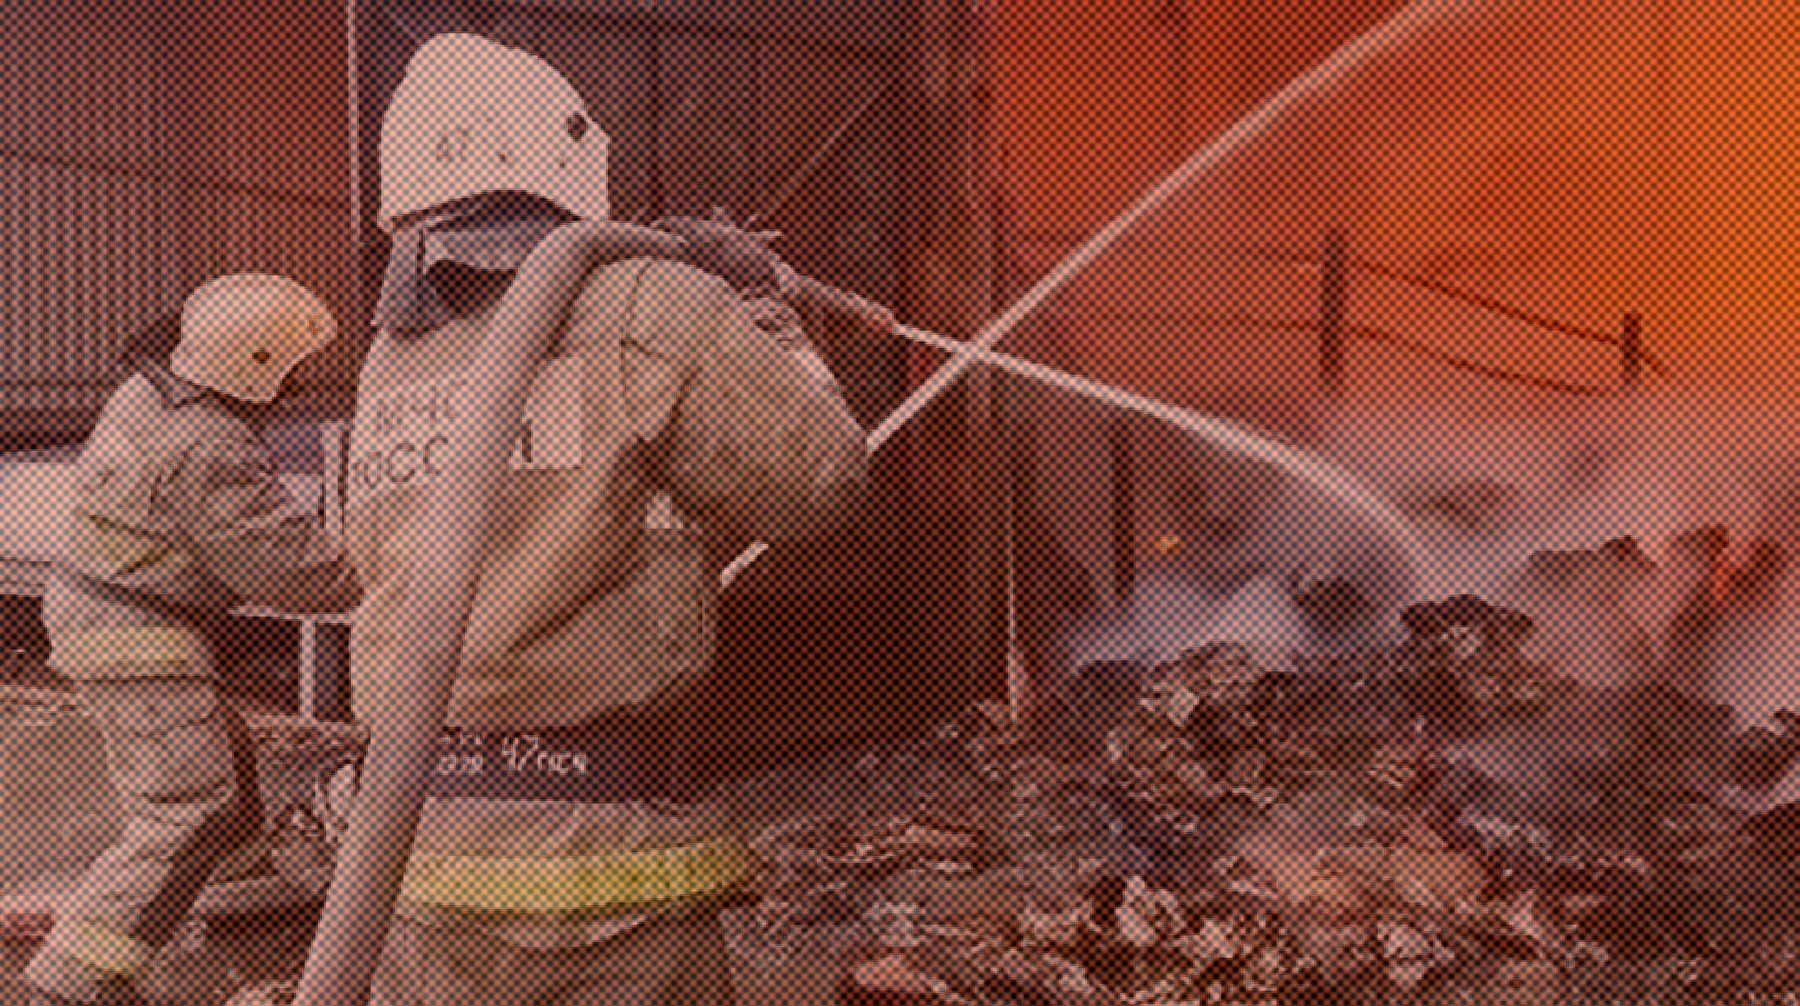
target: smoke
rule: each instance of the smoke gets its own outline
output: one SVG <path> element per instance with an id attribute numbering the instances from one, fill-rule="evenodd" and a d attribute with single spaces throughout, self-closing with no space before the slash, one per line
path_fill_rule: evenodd
<path id="1" fill-rule="evenodd" d="M 1709 404 L 1663 392 L 1584 401 L 1545 395 L 1328 409 L 1314 423 L 1314 448 L 1373 487 L 1413 521 L 1430 558 L 1421 582 L 1410 579 L 1402 557 L 1356 515 L 1292 481 L 1255 472 L 1260 494 L 1246 502 L 1244 464 L 1208 450 L 1156 450 L 1139 466 L 1138 546 L 1147 571 L 1131 598 L 1097 606 L 1069 626 L 1069 651 L 1074 660 L 1167 658 L 1189 648 L 1224 639 L 1303 651 L 1378 643 L 1396 638 L 1398 613 L 1407 603 L 1469 593 L 1521 610 L 1536 621 L 1532 656 L 1595 689 L 1662 682 L 1729 704 L 1751 721 L 1800 704 L 1800 682 L 1790 654 L 1800 653 L 1800 594 L 1782 560 L 1800 553 L 1800 457 L 1784 457 L 1784 437 Z M 1318 585 L 1329 585 L 1367 607 L 1351 624 L 1325 625 L 1299 602 Z M 1774 556 L 1741 576 L 1737 593 L 1716 597 L 1720 562 L 1755 556 L 1756 543 Z M 1204 542 L 1205 557 L 1157 554 L 1157 541 Z M 1232 520 L 1219 521 L 1219 496 L 1230 496 Z"/>
<path id="2" fill-rule="evenodd" d="M 1800 558 L 1800 456 L 1764 456 L 1747 480 L 1755 511 L 1743 526 L 1747 533 L 1736 536 L 1731 549 L 1736 575 L 1726 579 L 1718 592 L 1727 607 L 1710 654 L 1708 694 L 1730 705 L 1750 722 L 1766 722 L 1777 711 L 1800 712 L 1800 583 L 1796 582 L 1794 566 Z M 1764 442 L 1779 442 L 1779 437 L 1769 437 Z"/>
<path id="3" fill-rule="evenodd" d="M 1774 469 L 1775 449 L 1746 453 L 1743 419 L 1711 424 L 1691 400 L 1649 394 L 1594 401 L 1516 400 L 1497 406 L 1419 405 L 1405 414 L 1339 409 L 1327 427 L 1331 454 L 1384 490 L 1417 523 L 1432 555 L 1425 597 L 1473 593 L 1525 612 L 1537 620 L 1536 654 L 1587 685 L 1607 688 L 1639 683 L 1646 667 L 1673 672 L 1682 614 L 1706 591 L 1726 543 L 1775 534 L 1773 512 L 1800 517 L 1800 509 L 1775 506 L 1782 493 L 1797 499 L 1793 480 L 1756 476 Z M 1711 668 L 1686 668 L 1682 685 L 1706 691 L 1726 672 L 1713 652 Z M 1397 437 L 1395 431 L 1419 431 L 1417 439 Z"/>
<path id="4" fill-rule="evenodd" d="M 1302 648 L 1308 636 L 1286 590 L 1271 577 L 1257 577 L 1231 592 L 1191 579 L 1161 577 L 1140 585 L 1128 602 L 1090 617 L 1078 630 L 1072 648 L 1078 664 L 1116 660 L 1162 662 L 1217 640 L 1241 643 L 1266 659 Z"/>
<path id="5" fill-rule="evenodd" d="M 1169 578 L 1162 578 L 1140 585 L 1133 600 L 1087 612 L 1078 616 L 1068 644 L 1076 665 L 1104 661 L 1134 660 L 1152 662 L 1168 658 L 1198 639 L 1199 619 L 1219 603 L 1219 597 L 1199 583 Z"/>
<path id="6" fill-rule="evenodd" d="M 1510 408 L 1418 403 L 1403 410 L 1337 408 L 1325 424 L 1326 452 L 1362 472 L 1414 520 L 1432 555 L 1421 593 L 1430 598 L 1465 593 L 1492 596 L 1539 551 L 1587 548 L 1615 537 L 1658 538 L 1681 522 L 1681 502 L 1638 490 L 1644 477 L 1633 460 L 1642 409 L 1610 402 L 1552 412 L 1513 402 Z"/>

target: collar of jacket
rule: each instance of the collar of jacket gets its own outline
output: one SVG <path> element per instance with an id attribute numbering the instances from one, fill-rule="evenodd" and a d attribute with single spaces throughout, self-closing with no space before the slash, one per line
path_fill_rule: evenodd
<path id="1" fill-rule="evenodd" d="M 181 378 L 168 369 L 166 365 L 153 360 L 140 360 L 136 368 L 152 385 L 169 408 L 178 408 L 202 399 L 213 393 L 210 390 Z"/>
<path id="2" fill-rule="evenodd" d="M 433 329 L 451 320 L 457 314 L 432 281 L 433 270 L 443 265 L 458 265 L 488 273 L 510 273 L 516 271 L 530 251 L 556 227 L 572 219 L 565 211 L 542 199 L 514 193 L 490 193 L 458 201 L 427 212 L 404 224 L 394 237 L 385 275 L 372 318 L 375 327 L 404 335 Z"/>

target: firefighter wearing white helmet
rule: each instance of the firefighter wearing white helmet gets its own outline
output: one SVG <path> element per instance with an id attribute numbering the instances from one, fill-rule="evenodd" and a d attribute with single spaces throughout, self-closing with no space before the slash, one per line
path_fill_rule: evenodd
<path id="1" fill-rule="evenodd" d="M 293 367 L 332 341 L 336 325 L 328 308 L 316 294 L 289 278 L 263 274 L 241 274 L 212 281 L 190 295 L 182 314 L 182 338 L 170 357 L 169 369 L 179 377 L 237 400 L 266 404 L 275 400 Z"/>
<path id="2" fill-rule="evenodd" d="M 864 477 L 862 435 L 829 374 L 815 364 L 794 312 L 656 251 L 682 245 L 665 235 L 588 273 L 552 341 L 556 356 L 540 364 L 482 565 L 447 718 L 445 745 L 434 773 L 372 1001 L 413 1005 L 475 1002 L 721 1003 L 732 998 L 717 904 L 746 878 L 750 859 L 688 762 L 688 745 L 702 734 L 682 697 L 701 684 L 711 663 L 720 565 L 750 541 L 818 533 L 851 510 Z M 467 367 L 519 265 L 561 223 L 606 214 L 605 139 L 567 83 L 538 58 L 470 35 L 433 38 L 415 54 L 382 125 L 382 218 L 394 238 L 351 437 L 345 536 L 368 591 L 352 636 L 356 712 L 378 728 L 389 696 L 410 683 L 375 679 L 369 669 L 392 665 L 413 564 L 433 560 L 428 491 L 449 453 Z M 750 249 L 748 272 L 774 275 L 773 256 Z M 678 511 L 686 521 L 654 520 L 657 509 Z"/>
<path id="3" fill-rule="evenodd" d="M 258 836 L 263 822 L 251 748 L 240 717 L 220 698 L 219 678 L 229 674 L 225 614 L 242 603 L 301 612 L 344 611 L 356 603 L 360 591 L 340 544 L 328 536 L 317 513 L 291 497 L 277 475 L 258 427 L 292 367 L 330 340 L 335 326 L 320 299 L 292 280 L 262 274 L 216 279 L 193 292 L 181 314 L 163 317 L 140 333 L 126 353 L 127 374 L 104 408 L 78 462 L 78 484 L 68 513 L 67 534 L 46 583 L 42 609 L 56 671 L 69 678 L 106 742 L 108 771 L 128 820 L 119 840 L 89 867 L 24 976 L 37 1003 L 109 1003 L 133 1001 L 133 977 L 174 933 L 215 868 Z"/>

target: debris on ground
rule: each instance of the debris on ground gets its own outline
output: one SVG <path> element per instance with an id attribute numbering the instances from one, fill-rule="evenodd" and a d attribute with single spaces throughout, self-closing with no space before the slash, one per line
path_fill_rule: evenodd
<path id="1" fill-rule="evenodd" d="M 1530 619 L 1470 596 L 1409 610 L 1410 639 L 1391 650 L 1313 664 L 1226 642 L 1157 665 L 1116 661 L 1085 667 L 1056 718 L 1027 733 L 980 709 L 922 740 L 862 760 L 865 777 L 971 779 L 980 791 L 924 785 L 910 811 L 859 816 L 855 806 L 767 827 L 759 843 L 771 870 L 754 915 L 771 939 L 813 925 L 836 925 L 858 943 L 839 993 L 844 1004 L 1116 1004 L 1437 1003 L 1516 1004 L 1800 1003 L 1800 910 L 1787 901 L 1800 875 L 1800 810 L 1742 814 L 1731 797 L 1745 763 L 1792 762 L 1786 739 L 1734 728 L 1728 713 L 1652 689 L 1599 695 L 1526 656 Z M 1595 723 L 1597 709 L 1620 725 L 1604 745 L 1545 741 Z M 1537 752 L 1510 771 L 1511 738 L 1537 737 Z"/>
<path id="2" fill-rule="evenodd" d="M 735 784 L 726 796 L 751 830 L 765 870 L 754 892 L 727 913 L 734 954 L 754 968 L 800 957 L 831 962 L 825 994 L 846 1005 L 1131 1006 L 1310 1004 L 1529 1006 L 1800 1003 L 1800 807 L 1761 808 L 1744 797 L 1790 771 L 1800 750 L 1800 719 L 1740 728 L 1729 711 L 1655 685 L 1608 690 L 1582 686 L 1531 652 L 1532 619 L 1469 595 L 1408 609 L 1405 641 L 1384 649 L 1316 656 L 1227 640 L 1159 661 L 1110 661 L 1081 668 L 1045 717 L 1024 729 L 990 702 L 912 738 L 869 743 Z M 323 892 L 354 790 L 360 737 L 276 723 L 259 731 L 272 818 L 264 879 L 315 901 Z M 47 924 L 43 892 L 21 891 L 0 914 L 8 937 L 35 938 Z M 292 982 L 245 987 L 232 1002 L 260 1006 L 291 1001 Z"/>

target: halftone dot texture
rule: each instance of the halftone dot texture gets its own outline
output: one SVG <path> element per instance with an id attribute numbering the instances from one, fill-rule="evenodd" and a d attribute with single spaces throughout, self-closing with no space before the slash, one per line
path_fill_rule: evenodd
<path id="1" fill-rule="evenodd" d="M 345 94 L 342 10 L 314 4 L 68 13 L 38 0 L 19 10 L 5 171 L 7 447 L 74 444 L 111 387 L 110 358 L 129 332 L 210 276 L 251 267 L 291 275 L 324 293 L 353 335 L 300 375 L 304 398 L 275 428 L 276 467 L 319 470 L 314 418 L 345 418 L 387 245 L 374 226 L 380 115 L 415 45 L 444 31 L 473 31 L 533 52 L 567 75 L 607 137 L 614 218 L 643 221 L 722 208 L 784 233 L 776 248 L 797 270 L 893 305 L 907 322 L 965 339 L 1047 277 L 1057 277 L 991 348 L 1080 380 L 1049 385 L 1003 359 L 952 384 L 873 457 L 863 506 L 846 523 L 777 543 L 712 604 L 709 573 L 761 530 L 710 540 L 696 500 L 767 516 L 830 400 L 770 392 L 800 371 L 714 334 L 693 294 L 645 307 L 687 334 L 582 373 L 625 394 L 579 396 L 579 465 L 533 433 L 506 491 L 489 577 L 472 622 L 493 692 L 457 701 L 493 713 L 434 765 L 496 786 L 616 785 L 668 803 L 436 807 L 431 889 L 511 916 L 418 912 L 394 932 L 377 1001 L 620 1002 L 799 1002 L 1783 1002 L 1799 993 L 1794 884 L 1792 596 L 1795 167 L 1789 120 L 1800 13 L 1760 0 L 1724 9 L 1611 0 L 1273 5 L 1019 2 L 985 11 L 977 34 L 956 5 L 368 3 L 358 11 L 354 99 Z M 82 868 L 117 825 L 92 732 L 24 705 L 6 715 L 0 879 L 12 891 Z M 190 934 L 161 951 L 144 984 L 180 1002 L 218 1002 L 245 979 L 294 974 L 312 931 L 304 911 Z M 873 429 L 947 356 L 802 313 L 851 415 Z M 324 854 L 332 809 L 312 799 L 319 749 L 263 731 L 264 798 L 280 848 Z M 291 709 L 296 621 L 237 622 L 215 661 L 230 690 Z M 455 396 L 423 395 L 381 457 L 399 512 L 418 512 Z M 355 504 L 349 530 L 389 584 L 444 545 Z M 1228 421 L 1294 452 L 1256 457 L 1079 381 Z M 670 683 L 637 733 L 596 712 L 585 736 L 536 729 L 621 702 L 647 679 Z M 1234 128 L 1241 134 L 1065 274 L 1068 256 Z M 733 834 L 762 862 L 758 877 L 719 912 L 692 893 L 727 877 Z M 317 708 L 345 713 L 335 629 L 314 627 Z M 1321 486 L 1355 485 L 1410 523 L 1406 548 L 1370 511 Z M 660 791 L 671 763 L 709 798 Z M 687 507 L 656 495 L 678 471 Z M 531 421 L 568 417 L 552 393 Z M 62 485 L 40 469 L 10 486 Z"/>

